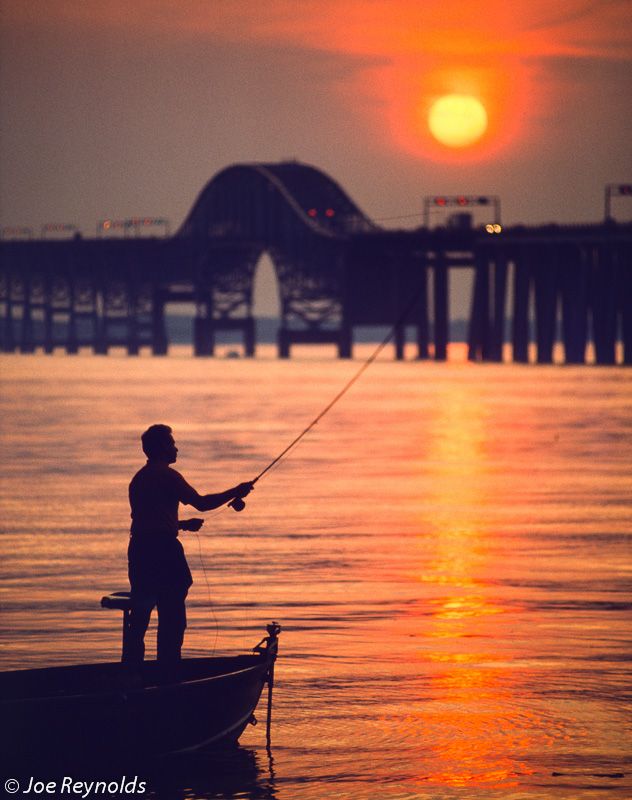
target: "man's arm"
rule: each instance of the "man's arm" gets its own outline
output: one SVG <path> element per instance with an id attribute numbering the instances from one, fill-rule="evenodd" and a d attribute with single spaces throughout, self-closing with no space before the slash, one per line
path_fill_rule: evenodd
<path id="1" fill-rule="evenodd" d="M 186 492 L 181 499 L 183 503 L 193 506 L 197 511 L 209 511 L 218 508 L 236 498 L 242 498 L 248 495 L 254 487 L 252 482 L 245 482 L 223 492 L 213 494 L 201 495 L 190 486 L 190 492 Z"/>

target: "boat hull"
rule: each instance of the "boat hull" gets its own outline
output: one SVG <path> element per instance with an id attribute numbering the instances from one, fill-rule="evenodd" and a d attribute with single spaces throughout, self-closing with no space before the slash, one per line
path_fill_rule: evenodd
<path id="1" fill-rule="evenodd" d="M 141 673 L 119 663 L 18 671 L 0 676 L 2 702 L 3 753 L 6 765 L 66 760 L 85 762 L 104 759 L 109 761 L 190 751 L 214 744 L 235 742 L 251 719 L 269 675 L 272 660 L 263 654 L 228 658 L 184 659 L 181 665 L 178 680 L 165 681 L 156 663 L 148 662 Z"/>

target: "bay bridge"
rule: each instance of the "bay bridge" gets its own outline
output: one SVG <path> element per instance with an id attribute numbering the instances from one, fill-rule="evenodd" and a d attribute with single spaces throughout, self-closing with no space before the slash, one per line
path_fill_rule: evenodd
<path id="1" fill-rule="evenodd" d="M 212 355 L 219 332 L 240 331 L 246 356 L 254 356 L 257 342 L 253 305 L 254 276 L 261 256 L 266 252 L 274 264 L 280 293 L 279 357 L 287 358 L 294 344 L 334 343 L 340 357 L 351 357 L 356 327 L 393 325 L 396 358 L 403 358 L 407 333 L 413 329 L 418 358 L 446 359 L 449 340 L 449 292 L 451 270 L 470 269 L 473 275 L 467 350 L 472 361 L 502 361 L 508 340 L 514 362 L 553 363 L 556 345 L 562 345 L 565 363 L 586 364 L 588 342 L 592 342 L 596 364 L 632 364 L 632 225 L 607 221 L 595 225 L 474 227 L 468 214 L 455 214 L 445 227 L 387 231 L 368 218 L 333 179 L 316 168 L 297 162 L 235 164 L 219 172 L 203 189 L 180 228 L 169 237 L 89 238 L 0 241 L 0 349 L 5 352 L 52 352 L 59 347 L 72 354 L 87 346 L 100 355 L 122 345 L 131 355 L 148 346 L 155 355 L 166 354 L 169 346 L 165 309 L 168 303 L 185 302 L 194 304 L 193 345 L 195 355 Z"/>

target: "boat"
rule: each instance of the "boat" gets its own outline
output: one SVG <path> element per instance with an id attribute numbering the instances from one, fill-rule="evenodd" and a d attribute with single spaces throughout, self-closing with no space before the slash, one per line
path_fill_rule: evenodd
<path id="1" fill-rule="evenodd" d="M 2 751 L 5 764 L 55 762 L 70 758 L 79 763 L 105 759 L 109 761 L 147 756 L 152 757 L 191 752 L 210 746 L 237 742 L 248 723 L 257 723 L 254 714 L 264 686 L 268 684 L 267 734 L 269 743 L 274 666 L 278 650 L 279 623 L 267 624 L 267 634 L 249 655 L 185 658 L 178 665 L 177 675 L 166 674 L 157 661 L 145 661 L 141 667 L 119 662 L 8 671 L 0 674 L 0 712 L 2 719 Z M 131 601 L 128 592 L 117 592 L 102 598 L 102 607 L 123 610 L 124 651 Z"/>

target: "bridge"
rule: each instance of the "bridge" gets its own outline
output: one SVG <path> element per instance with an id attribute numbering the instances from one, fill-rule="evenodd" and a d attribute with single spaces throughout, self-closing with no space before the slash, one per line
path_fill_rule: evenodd
<path id="1" fill-rule="evenodd" d="M 279 357 L 290 357 L 292 344 L 333 342 L 342 358 L 352 356 L 354 329 L 362 325 L 395 325 L 395 356 L 402 359 L 407 331 L 414 330 L 418 358 L 446 359 L 449 336 L 449 282 L 452 269 L 472 269 L 474 276 L 468 337 L 469 359 L 479 361 L 502 361 L 505 341 L 509 337 L 513 361 L 552 362 L 556 343 L 562 344 L 566 363 L 586 363 L 587 343 L 592 340 L 597 364 L 632 364 L 632 225 L 613 223 L 578 226 L 512 227 L 496 233 L 472 227 L 462 214 L 444 228 L 388 231 L 369 220 L 332 178 L 315 168 L 298 162 L 237 164 L 222 170 L 205 186 L 179 230 L 169 238 L 104 238 L 0 242 L 0 348 L 5 352 L 52 352 L 60 346 L 71 354 L 86 346 L 101 354 L 123 345 L 131 355 L 148 346 L 157 355 L 169 351 L 164 307 L 170 302 L 194 303 L 194 354 L 213 355 L 217 333 L 228 330 L 241 331 L 246 355 L 253 356 L 257 347 L 252 293 L 256 267 L 263 253 L 271 257 L 279 281 L 281 317 L 278 341 Z"/>

